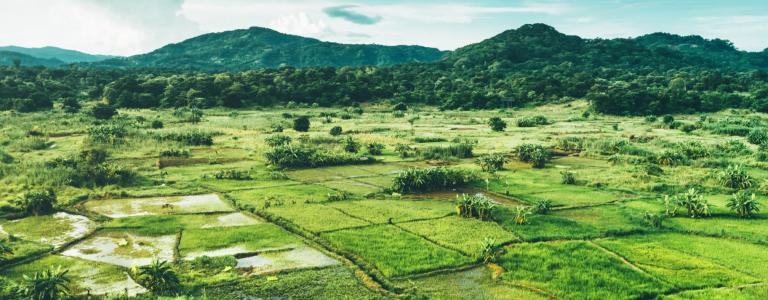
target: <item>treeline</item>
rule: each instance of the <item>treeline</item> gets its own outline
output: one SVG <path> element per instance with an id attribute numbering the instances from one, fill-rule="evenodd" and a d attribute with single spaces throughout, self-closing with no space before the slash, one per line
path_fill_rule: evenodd
<path id="1" fill-rule="evenodd" d="M 579 98 L 590 99 L 596 112 L 612 114 L 655 115 L 670 113 L 720 110 L 724 108 L 751 108 L 768 112 L 768 53 L 742 53 L 724 41 L 672 36 L 654 36 L 637 39 L 587 40 L 562 34 L 545 25 L 536 24 L 505 32 L 489 40 L 460 49 L 438 62 L 408 64 L 388 67 L 294 68 L 290 67 L 223 73 L 187 72 L 181 73 L 168 70 L 128 70 L 71 68 L 55 70 L 39 68 L 0 67 L 0 109 L 26 111 L 50 109 L 52 101 L 106 99 L 112 106 L 132 108 L 169 107 L 245 107 L 277 105 L 292 102 L 327 106 L 380 101 L 429 104 L 449 109 L 484 109 L 567 101 Z M 702 43 L 699 47 L 679 48 L 679 43 Z"/>

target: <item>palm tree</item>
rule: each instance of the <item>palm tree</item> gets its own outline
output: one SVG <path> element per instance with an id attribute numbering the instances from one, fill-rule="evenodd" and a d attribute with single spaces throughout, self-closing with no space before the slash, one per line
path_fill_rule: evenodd
<path id="1" fill-rule="evenodd" d="M 757 200 L 754 193 L 750 195 L 743 191 L 741 191 L 734 194 L 729 200 L 727 205 L 731 210 L 735 211 L 738 216 L 743 218 L 746 217 L 751 217 L 752 215 L 760 210 L 760 204 Z"/>
<path id="2" fill-rule="evenodd" d="M 52 268 L 39 273 L 34 273 L 31 277 L 24 274 L 24 281 L 22 285 L 22 293 L 34 300 L 56 300 L 61 299 L 69 293 L 68 285 L 70 281 L 70 277 L 68 275 L 68 270 L 62 270 L 60 266 L 55 269 Z"/>
<path id="3" fill-rule="evenodd" d="M 166 261 L 155 260 L 149 265 L 140 267 L 139 274 L 140 281 L 147 289 L 156 294 L 162 294 L 175 291 L 179 287 L 180 283 L 179 279 L 176 273 Z"/>

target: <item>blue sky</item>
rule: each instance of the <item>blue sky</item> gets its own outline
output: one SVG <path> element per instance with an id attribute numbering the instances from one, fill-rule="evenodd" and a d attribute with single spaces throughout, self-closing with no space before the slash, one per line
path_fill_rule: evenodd
<path id="1" fill-rule="evenodd" d="M 344 43 L 415 44 L 450 50 L 488 38 L 505 30 L 529 23 L 547 23 L 566 33 L 591 38 L 630 37 L 660 31 L 681 34 L 697 34 L 709 38 L 723 38 L 731 40 L 740 49 L 759 52 L 768 47 L 768 0 L 737 0 L 725 1 L 703 0 L 650 0 L 518 1 L 482 0 L 478 1 L 432 0 L 413 1 L 391 0 L 347 1 L 323 0 L 290 1 L 228 0 L 0 0 L 0 38 L 0 45 L 16 45 L 32 47 L 51 45 L 94 53 L 124 55 L 144 53 L 169 43 L 177 42 L 204 33 L 259 26 L 272 28 L 278 31 Z"/>

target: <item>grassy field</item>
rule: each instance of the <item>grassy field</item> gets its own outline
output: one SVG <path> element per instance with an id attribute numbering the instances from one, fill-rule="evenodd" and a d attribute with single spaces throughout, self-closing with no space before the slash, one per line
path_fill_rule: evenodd
<path id="1" fill-rule="evenodd" d="M 96 121 L 84 114 L 74 118 L 59 112 L 22 114 L 0 113 L 0 150 L 14 159 L 0 162 L 0 240 L 13 251 L 2 256 L 0 271 L 5 280 L 21 284 L 24 277 L 60 265 L 69 271 L 72 294 L 115 294 L 127 288 L 131 294 L 149 293 L 133 268 L 167 260 L 180 278 L 179 294 L 220 299 L 273 298 L 383 299 L 387 298 L 484 299 L 765 299 L 768 269 L 763 262 L 768 249 L 768 207 L 742 218 L 728 204 L 739 190 L 763 203 L 768 191 L 768 151 L 741 136 L 724 134 L 718 128 L 750 123 L 757 130 L 768 130 L 766 115 L 735 109 L 706 115 L 674 115 L 674 121 L 697 126 L 689 133 L 659 118 L 584 115 L 588 103 L 577 101 L 520 109 L 473 111 L 443 111 L 430 107 L 412 107 L 400 118 L 386 106 L 364 106 L 362 115 L 337 108 L 277 108 L 246 110 L 206 109 L 200 123 L 189 123 L 167 110 L 123 110 L 111 121 Z M 57 196 L 51 209 L 38 214 L 20 209 L 19 200 L 44 186 Z M 682 199 L 691 187 L 708 203 L 706 214 L 692 219 Z M 522 159 L 520 145 L 540 145 L 552 155 L 540 168 Z M 96 142 L 87 128 L 100 125 L 124 126 L 126 130 L 110 143 Z M 185 140 L 159 139 L 164 133 L 195 132 L 210 136 L 212 145 L 192 144 Z M 315 163 L 312 167 L 279 167 L 269 157 L 280 149 L 284 160 L 315 151 L 294 163 Z M 435 184 L 427 193 L 398 193 L 395 183 L 408 181 Z M 459 199 L 463 193 L 489 200 L 487 215 L 477 206 L 465 211 Z M 544 115 L 550 124 L 533 127 L 516 127 L 517 118 Z M 416 170 L 441 170 L 440 166 L 462 175 L 408 178 Z M 487 172 L 479 162 L 491 153 L 504 158 L 499 170 Z M 291 130 L 294 117 L 308 115 L 312 123 L 308 133 Z M 491 131 L 486 122 L 497 115 L 510 125 L 502 132 Z M 445 156 L 444 149 L 470 147 L 472 155 Z M 104 161 L 94 162 L 93 148 L 106 151 Z M 334 125 L 344 128 L 338 137 L 328 133 Z M 163 128 L 151 128 L 151 120 L 163 121 Z M 730 166 L 744 172 L 726 173 Z"/>

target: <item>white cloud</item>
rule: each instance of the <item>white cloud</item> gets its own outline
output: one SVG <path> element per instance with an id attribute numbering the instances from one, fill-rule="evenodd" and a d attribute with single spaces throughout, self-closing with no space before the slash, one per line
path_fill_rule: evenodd
<path id="1" fill-rule="evenodd" d="M 767 47 L 766 42 L 764 38 L 768 32 L 768 16 L 756 15 L 740 15 L 736 16 L 700 17 L 692 18 L 697 24 L 697 33 L 709 38 L 727 38 L 741 49 L 752 51 L 761 51 Z"/>
<path id="2" fill-rule="evenodd" d="M 290 34 L 305 36 L 320 37 L 332 34 L 333 33 L 325 22 L 321 20 L 313 20 L 306 12 L 299 12 L 299 13 L 281 16 L 270 22 L 269 27 L 277 31 Z"/>

